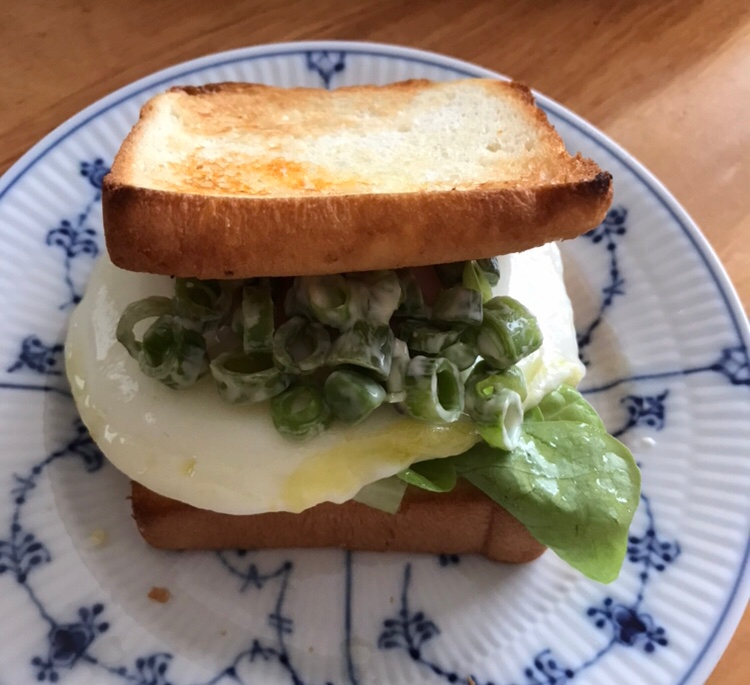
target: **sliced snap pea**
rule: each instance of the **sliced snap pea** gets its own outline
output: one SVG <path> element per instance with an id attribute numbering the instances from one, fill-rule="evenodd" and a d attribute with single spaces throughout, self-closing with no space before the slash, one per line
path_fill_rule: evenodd
<path id="1" fill-rule="evenodd" d="M 269 283 L 259 285 L 245 285 L 242 289 L 242 296 L 241 305 L 234 313 L 233 330 L 242 337 L 244 351 L 248 354 L 259 351 L 270 350 L 272 346 L 274 331 L 274 307 Z"/>
<path id="2" fill-rule="evenodd" d="M 192 327 L 191 323 L 175 316 L 175 302 L 169 298 L 154 296 L 137 301 L 127 306 L 120 318 L 116 331 L 116 338 L 138 363 L 142 373 L 161 382 L 174 389 L 187 387 L 193 384 L 206 372 L 208 364 L 205 341 L 202 335 Z M 136 340 L 134 329 L 139 322 L 153 318 L 157 318 L 147 329 L 141 341 Z"/>
<path id="3" fill-rule="evenodd" d="M 464 265 L 463 276 L 462 281 L 463 287 L 480 293 L 484 303 L 488 302 L 492 297 L 492 291 L 486 275 L 479 266 L 476 261 L 467 261 Z"/>
<path id="4" fill-rule="evenodd" d="M 337 369 L 332 372 L 326 380 L 323 393 L 324 397 L 335 417 L 347 423 L 353 424 L 361 422 L 383 403 L 387 394 L 381 384 L 369 377 L 354 371 L 343 369 Z"/>
<path id="5" fill-rule="evenodd" d="M 476 344 L 476 337 L 472 340 L 464 331 L 458 341 L 444 348 L 439 354 L 455 364 L 460 371 L 464 371 L 472 366 L 475 362 L 478 356 Z M 473 329 L 467 329 L 468 332 Z"/>
<path id="6" fill-rule="evenodd" d="M 478 424 L 479 433 L 483 440 L 492 446 L 509 452 L 517 447 L 520 438 L 524 414 L 521 400 L 517 393 L 507 390 L 503 390 L 498 393 L 496 400 L 498 414 L 494 424 Z"/>
<path id="7" fill-rule="evenodd" d="M 352 328 L 342 333 L 334 343 L 327 362 L 329 366 L 353 365 L 371 371 L 384 380 L 388 378 L 391 368 L 395 336 L 389 326 L 376 324 L 361 320 L 356 322 Z"/>
<path id="8" fill-rule="evenodd" d="M 272 398 L 285 390 L 291 384 L 293 377 L 284 373 L 274 366 L 273 356 L 269 351 L 250 354 L 239 352 L 229 352 L 221 354 L 210 362 L 210 371 L 216 382 L 219 393 L 224 400 L 234 404 L 259 402 Z"/>
<path id="9" fill-rule="evenodd" d="M 157 380 L 174 389 L 189 387 L 207 372 L 208 364 L 205 341 L 201 333 L 184 326 L 181 319 L 171 315 L 162 315 L 144 333 L 138 360 L 140 368 L 144 374 Z"/>
<path id="10" fill-rule="evenodd" d="M 420 419 L 436 423 L 455 422 L 466 407 L 487 442 L 507 450 L 516 436 L 526 391 L 522 374 L 513 365 L 542 345 L 542 335 L 534 316 L 510 297 L 491 298 L 491 285 L 499 283 L 500 275 L 496 258 L 439 265 L 434 269 L 444 288 L 429 308 L 412 269 L 278 279 L 246 279 L 239 293 L 239 282 L 176 279 L 174 299 L 154 297 L 134 303 L 123 312 L 116 335 L 146 374 L 176 388 L 190 385 L 210 369 L 223 399 L 233 403 L 273 400 L 275 423 L 284 434 L 308 437 L 324 430 L 336 416 L 349 423 L 363 420 L 385 401 Z M 321 391 L 310 385 L 292 386 L 295 376 L 312 373 L 324 366 L 334 367 Z M 274 301 L 284 297 L 288 320 L 274 332 Z M 140 341 L 136 340 L 134 326 L 146 319 L 155 319 Z M 213 342 L 210 367 L 204 335 Z M 461 372 L 473 368 L 469 382 L 461 383 Z M 399 340 L 389 326 L 395 316 Z M 475 366 L 479 354 L 485 359 Z"/>
<path id="11" fill-rule="evenodd" d="M 465 410 L 475 422 L 483 439 L 491 445 L 504 450 L 512 450 L 517 446 L 524 417 L 522 404 L 526 397 L 527 391 L 524 377 L 520 370 L 514 366 L 503 372 L 496 372 L 484 362 L 479 362 L 472 371 L 465 384 Z"/>
<path id="12" fill-rule="evenodd" d="M 479 326 L 468 326 L 461 332 L 461 336 L 457 341 L 440 352 L 440 356 L 450 360 L 458 367 L 459 371 L 464 371 L 472 366 L 477 359 L 478 354 L 477 347 L 477 337 L 479 334 Z"/>
<path id="13" fill-rule="evenodd" d="M 300 299 L 307 305 L 314 318 L 326 325 L 341 330 L 346 330 L 352 327 L 356 321 L 362 319 L 366 310 L 368 301 L 368 292 L 366 286 L 362 282 L 339 275 L 301 277 L 294 280 L 299 282 Z"/>
<path id="14" fill-rule="evenodd" d="M 430 308 L 426 306 L 421 288 L 413 272 L 409 269 L 399 272 L 399 276 L 401 287 L 401 297 L 399 306 L 396 312 L 397 315 L 416 319 L 429 319 L 431 314 Z"/>
<path id="15" fill-rule="evenodd" d="M 477 325 L 481 324 L 483 316 L 482 296 L 480 292 L 459 286 L 454 286 L 441 292 L 434 303 L 432 311 L 432 318 L 437 321 L 452 323 L 462 323 L 472 325 Z"/>
<path id="16" fill-rule="evenodd" d="M 415 418 L 432 423 L 444 424 L 457 421 L 464 409 L 464 385 L 461 380 L 459 371 L 453 363 L 444 358 L 419 356 L 412 358 L 407 368 L 405 383 L 407 396 L 404 404 L 407 412 Z"/>
<path id="17" fill-rule="evenodd" d="M 496 286 L 500 279 L 499 261 L 495 256 L 493 258 L 476 260 L 477 264 L 482 272 L 483 272 L 490 286 Z"/>
<path id="18" fill-rule="evenodd" d="M 482 396 L 492 396 L 483 383 L 489 379 L 491 387 L 503 387 L 514 392 L 518 393 L 522 401 L 525 401 L 527 397 L 527 387 L 524 375 L 517 366 L 513 366 L 503 371 L 498 371 L 494 369 L 485 361 L 480 361 L 473 369 L 466 382 L 467 390 L 467 412 L 469 405 L 469 384 L 481 384 L 483 389 Z"/>
<path id="19" fill-rule="evenodd" d="M 533 314 L 515 299 L 505 296 L 494 298 L 484 305 L 484 319 L 477 340 L 478 351 L 492 367 L 500 370 L 507 369 L 539 348 L 543 341 L 543 335 Z"/>
<path id="20" fill-rule="evenodd" d="M 307 385 L 295 385 L 272 398 L 270 404 L 271 414 L 274 425 L 278 432 L 288 437 L 299 440 L 306 440 L 321 434 L 329 427 L 333 420 L 333 416 L 321 393 L 317 388 Z"/>
<path id="21" fill-rule="evenodd" d="M 159 296 L 151 296 L 129 304 L 124 310 L 118 322 L 116 330 L 116 338 L 127 350 L 132 357 L 137 360 L 140 354 L 142 343 L 136 339 L 134 329 L 139 322 L 149 319 L 174 314 L 175 309 L 173 299 Z"/>
<path id="22" fill-rule="evenodd" d="M 279 327 L 274 334 L 272 345 L 273 357 L 277 366 L 283 371 L 296 374 L 305 374 L 313 372 L 325 363 L 331 349 L 330 335 L 323 325 L 295 315 Z"/>
<path id="23" fill-rule="evenodd" d="M 378 271 L 359 272 L 352 275 L 352 279 L 364 283 L 367 290 L 366 306 L 364 312 L 364 318 L 374 323 L 387 324 L 398 307 L 401 299 L 401 285 L 395 271 L 389 270 L 382 270 Z"/>
<path id="24" fill-rule="evenodd" d="M 417 321 L 415 326 L 407 325 L 402 325 L 400 332 L 401 337 L 406 339 L 409 349 L 413 352 L 419 354 L 435 355 L 440 354 L 442 350 L 458 341 L 462 331 L 458 329 L 443 329 L 433 325 Z"/>
<path id="25" fill-rule="evenodd" d="M 175 306 L 177 315 L 195 322 L 204 328 L 210 327 L 220 321 L 230 311 L 233 295 L 233 282 L 223 282 L 216 280 L 202 280 L 195 278 L 176 278 L 175 283 Z"/>
<path id="26" fill-rule="evenodd" d="M 405 377 L 410 358 L 408 347 L 406 343 L 400 339 L 395 339 L 394 343 L 391 368 L 386 384 L 386 388 L 388 392 L 386 399 L 387 403 L 400 403 L 404 401 L 406 397 L 405 382 Z"/>
<path id="27" fill-rule="evenodd" d="M 292 282 L 286 293 L 284 301 L 284 311 L 287 317 L 301 316 L 312 319 L 313 315 L 308 302 L 306 293 L 303 288 L 301 278 L 297 277 L 292 279 Z"/>

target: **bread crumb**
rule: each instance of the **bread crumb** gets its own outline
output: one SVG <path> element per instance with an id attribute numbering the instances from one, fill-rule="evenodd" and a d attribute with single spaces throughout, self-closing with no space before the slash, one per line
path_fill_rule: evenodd
<path id="1" fill-rule="evenodd" d="M 472 677 L 468 675 L 467 680 L 467 685 L 476 685 L 476 684 Z"/>
<path id="2" fill-rule="evenodd" d="M 221 636 L 225 636 L 227 635 L 227 631 L 225 630 L 220 630 L 220 634 Z"/>
<path id="3" fill-rule="evenodd" d="M 167 603 L 171 597 L 171 593 L 167 588 L 161 587 L 152 587 L 148 594 L 148 598 L 156 602 L 163 604 Z"/>
<path id="4" fill-rule="evenodd" d="M 390 599 L 390 603 L 393 604 L 395 600 L 394 601 L 394 596 L 391 596 Z"/>
<path id="5" fill-rule="evenodd" d="M 96 529 L 89 534 L 89 539 L 93 546 L 97 548 L 102 547 L 106 545 L 108 541 L 108 537 L 106 531 L 102 529 Z"/>
<path id="6" fill-rule="evenodd" d="M 311 645 L 308 649 L 308 653 L 312 654 L 314 651 L 314 649 Z"/>

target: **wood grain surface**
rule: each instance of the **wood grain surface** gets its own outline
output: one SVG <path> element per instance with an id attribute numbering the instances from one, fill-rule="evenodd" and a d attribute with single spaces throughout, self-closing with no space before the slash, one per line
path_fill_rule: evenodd
<path id="1" fill-rule="evenodd" d="M 396 43 L 445 53 L 509 74 L 565 104 L 610 135 L 649 167 L 669 188 L 699 224 L 723 262 L 747 309 L 750 302 L 750 4 L 747 0 L 582 1 L 490 2 L 447 0 L 348 2 L 341 0 L 307 0 L 302 2 L 130 0 L 126 2 L 7 0 L 0 16 L 0 173 L 35 142 L 80 109 L 121 86 L 161 68 L 208 53 L 261 43 L 306 39 L 356 39 Z M 736 635 L 708 683 L 712 685 L 746 685 L 750 680 L 750 612 L 746 614 Z"/>

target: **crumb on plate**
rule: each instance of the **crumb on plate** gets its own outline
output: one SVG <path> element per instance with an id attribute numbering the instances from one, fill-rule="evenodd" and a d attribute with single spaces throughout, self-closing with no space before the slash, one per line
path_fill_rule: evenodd
<path id="1" fill-rule="evenodd" d="M 161 587 L 152 587 L 148 594 L 148 598 L 154 601 L 159 603 L 164 604 L 168 602 L 171 596 L 170 592 L 167 588 Z"/>

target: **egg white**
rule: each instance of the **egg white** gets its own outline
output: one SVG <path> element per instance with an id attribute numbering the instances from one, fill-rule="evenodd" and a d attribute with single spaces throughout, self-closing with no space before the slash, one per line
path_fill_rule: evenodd
<path id="1" fill-rule="evenodd" d="M 172 295 L 173 281 L 168 277 L 140 274 L 117 269 L 105 254 L 95 266 L 83 300 L 71 316 L 65 348 L 66 371 L 78 409 L 95 442 L 111 462 L 125 474 L 155 492 L 203 509 L 233 514 L 250 514 L 274 511 L 298 512 L 324 501 L 340 503 L 352 499 L 363 486 L 396 473 L 417 461 L 462 453 L 479 439 L 468 420 L 447 426 L 433 426 L 402 416 L 391 407 L 381 407 L 361 425 L 350 427 L 337 423 L 323 435 L 302 444 L 286 440 L 274 429 L 266 404 L 233 406 L 220 399 L 210 376 L 188 390 L 175 391 L 145 376 L 115 337 L 117 323 L 124 308 L 131 302 L 152 295 Z M 494 294 L 509 294 L 522 302 L 537 316 L 545 339 L 543 347 L 520 364 L 529 385 L 528 407 L 534 406 L 544 395 L 564 382 L 577 384 L 585 372 L 578 355 L 571 305 L 562 282 L 562 264 L 557 246 L 549 245 L 500 259 L 502 278 Z"/>

